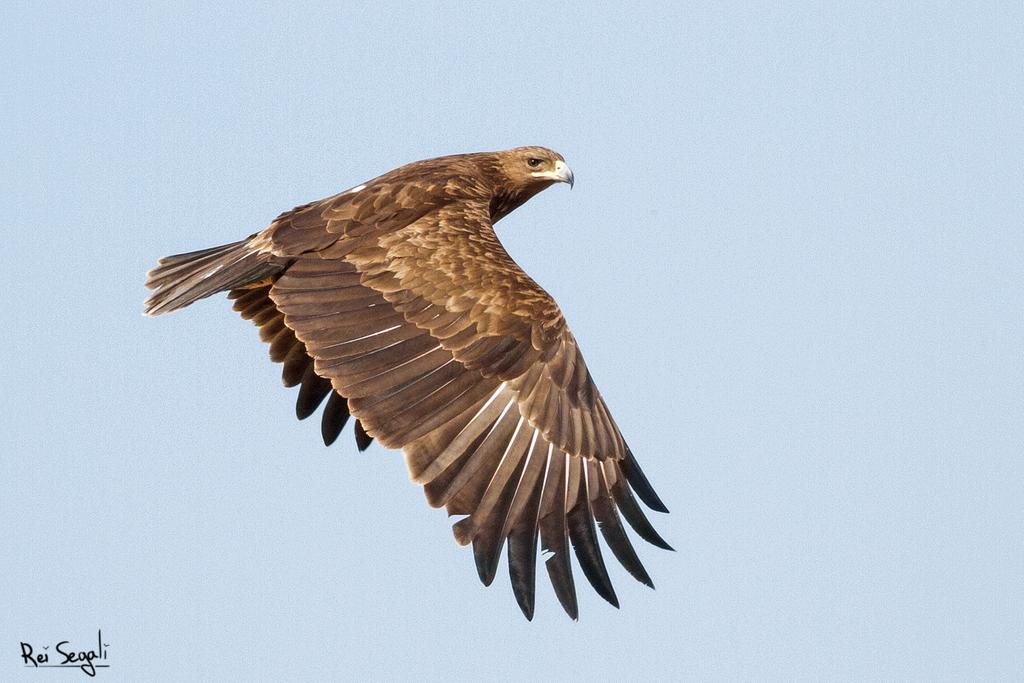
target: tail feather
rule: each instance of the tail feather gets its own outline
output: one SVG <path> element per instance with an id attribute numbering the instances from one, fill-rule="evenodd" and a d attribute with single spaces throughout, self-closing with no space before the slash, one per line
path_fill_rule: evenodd
<path id="1" fill-rule="evenodd" d="M 152 316 L 176 310 L 215 293 L 243 287 L 258 282 L 281 272 L 283 265 L 269 253 L 252 248 L 250 238 L 245 240 L 207 249 L 165 257 L 159 260 L 157 267 L 150 271 L 147 276 L 146 287 L 155 291 L 145 302 L 145 314 Z"/>

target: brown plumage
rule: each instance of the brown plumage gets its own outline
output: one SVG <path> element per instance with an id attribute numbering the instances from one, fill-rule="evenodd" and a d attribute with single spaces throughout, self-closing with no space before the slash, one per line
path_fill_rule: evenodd
<path id="1" fill-rule="evenodd" d="M 386 447 L 403 449 L 412 480 L 423 485 L 430 504 L 464 517 L 453 526 L 458 543 L 473 545 L 478 572 L 485 585 L 492 581 L 505 542 L 514 594 L 527 619 L 533 615 L 537 541 L 548 553 L 545 564 L 557 597 L 572 619 L 579 615 L 569 554 L 571 544 L 585 576 L 603 598 L 618 605 L 597 541 L 597 528 L 620 563 L 640 582 L 653 586 L 627 537 L 619 513 L 647 542 L 669 549 L 636 503 L 633 493 L 654 510 L 667 511 L 637 464 L 591 378 L 575 340 L 554 300 L 519 268 L 499 243 L 492 224 L 555 182 L 573 182 L 561 155 L 537 146 L 498 152 L 449 156 L 409 164 L 337 195 L 285 212 L 263 230 L 237 243 L 162 259 L 145 284 L 155 291 L 145 304 L 150 316 L 172 311 L 217 292 L 228 291 L 236 310 L 257 325 L 274 361 L 282 363 L 285 386 L 300 386 L 295 413 L 304 420 L 326 400 L 321 422 L 323 441 L 330 445 L 352 415 L 360 451 L 375 438 Z"/>

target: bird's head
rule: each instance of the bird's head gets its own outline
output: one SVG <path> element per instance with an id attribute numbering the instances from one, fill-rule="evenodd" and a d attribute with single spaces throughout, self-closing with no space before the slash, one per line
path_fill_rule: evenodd
<path id="1" fill-rule="evenodd" d="M 574 182 L 573 173 L 560 154 L 544 147 L 529 146 L 511 149 L 498 153 L 499 170 L 511 189 L 522 191 L 538 191 L 558 182 L 565 182 L 572 186 Z"/>
<path id="2" fill-rule="evenodd" d="M 495 153 L 493 157 L 493 167 L 498 177 L 491 203 L 491 220 L 496 222 L 536 194 L 555 183 L 564 182 L 572 186 L 574 181 L 573 173 L 560 154 L 544 147 L 529 146 L 515 148 Z"/>

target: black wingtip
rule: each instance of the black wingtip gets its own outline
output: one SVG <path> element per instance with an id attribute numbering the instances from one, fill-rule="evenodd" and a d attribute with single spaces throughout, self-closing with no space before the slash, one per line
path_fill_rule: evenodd
<path id="1" fill-rule="evenodd" d="M 488 587 L 492 584 L 496 574 L 497 562 L 489 562 L 484 553 L 476 551 L 476 543 L 474 543 L 474 553 L 478 575 L 483 585 Z"/>
<path id="2" fill-rule="evenodd" d="M 561 511 L 562 501 L 558 500 L 559 514 L 549 514 L 540 520 L 540 532 L 544 551 L 548 554 L 544 561 L 550 581 L 556 596 L 564 611 L 574 621 L 578 620 L 578 606 L 569 554 L 568 540 L 566 536 L 564 511 Z"/>
<path id="3" fill-rule="evenodd" d="M 559 603 L 565 611 L 569 618 L 574 622 L 580 622 L 580 605 L 575 597 L 575 593 L 573 593 L 571 602 L 567 601 L 563 601 L 559 598 Z"/>
<path id="4" fill-rule="evenodd" d="M 612 486 L 611 491 L 619 510 L 633 529 L 646 541 L 657 547 L 667 550 L 674 551 L 672 547 L 663 539 L 653 527 L 634 498 L 630 488 L 620 477 Z"/>
<path id="5" fill-rule="evenodd" d="M 591 465 L 594 469 L 594 477 L 590 480 L 598 482 L 599 489 L 597 497 L 591 500 L 591 509 L 600 531 L 612 553 L 620 563 L 638 582 L 653 588 L 653 582 L 636 553 L 626 533 L 611 496 L 602 478 L 597 475 L 595 466 Z"/>
<path id="6" fill-rule="evenodd" d="M 355 438 L 358 450 L 361 452 L 365 451 L 372 443 L 373 439 L 365 430 L 361 422 L 357 420 L 355 423 L 354 433 L 355 431 Z"/>
<path id="7" fill-rule="evenodd" d="M 327 404 L 324 409 L 321 424 L 321 433 L 325 446 L 329 446 L 335 442 L 341 432 L 349 417 L 346 399 L 336 392 L 332 392 Z"/>
<path id="8" fill-rule="evenodd" d="M 534 605 L 525 601 L 518 595 L 516 595 L 517 602 L 522 613 L 527 620 L 532 622 L 534 615 Z"/>
<path id="9" fill-rule="evenodd" d="M 302 377 L 295 408 L 297 418 L 302 421 L 312 415 L 331 391 L 330 381 L 316 375 L 313 369 L 313 365 L 311 362 L 306 368 Z"/>
<path id="10" fill-rule="evenodd" d="M 532 621 L 535 608 L 536 580 L 536 552 L 538 531 L 531 525 L 520 525 L 511 532 L 507 540 L 507 558 L 512 587 L 515 598 L 523 614 L 528 621 Z M 540 490 L 538 489 L 526 511 L 526 519 L 536 519 Z"/>
<path id="11" fill-rule="evenodd" d="M 586 577 L 596 592 L 609 603 L 618 608 L 619 603 L 601 555 L 596 536 L 593 519 L 590 512 L 587 492 L 584 487 L 579 494 L 579 499 L 567 516 L 569 536 L 579 563 Z"/>
<path id="12" fill-rule="evenodd" d="M 658 512 L 669 513 L 668 509 L 654 490 L 647 478 L 639 466 L 631 450 L 627 446 L 626 455 L 623 461 L 622 468 L 630 485 L 645 504 L 650 508 Z"/>
<path id="13" fill-rule="evenodd" d="M 652 528 L 650 528 L 650 534 L 640 536 L 645 540 L 660 549 L 672 552 L 676 552 L 675 548 L 669 544 Z M 637 530 L 635 526 L 633 530 Z"/>

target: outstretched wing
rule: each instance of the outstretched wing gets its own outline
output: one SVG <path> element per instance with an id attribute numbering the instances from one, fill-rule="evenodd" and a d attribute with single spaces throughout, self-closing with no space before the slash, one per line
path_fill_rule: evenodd
<path id="1" fill-rule="evenodd" d="M 458 542 L 472 545 L 481 581 L 491 583 L 506 539 L 513 590 L 525 615 L 533 617 L 536 541 L 550 553 L 545 563 L 557 596 L 568 613 L 576 619 L 577 607 L 568 550 L 571 544 L 587 579 L 607 601 L 618 604 L 596 540 L 595 520 L 614 556 L 640 581 L 652 585 L 624 531 L 620 515 L 647 541 L 668 549 L 635 502 L 633 491 L 652 509 L 665 510 L 631 455 L 591 378 L 574 339 L 554 301 L 513 262 L 494 235 L 487 203 L 459 194 L 457 185 L 391 182 L 386 175 L 366 186 L 284 215 L 254 241 L 258 248 L 290 263 L 268 292 L 288 327 L 314 360 L 315 375 L 328 379 L 369 434 L 388 446 L 403 449 L 412 478 L 423 485 L 430 503 L 466 517 L 454 525 Z"/>

